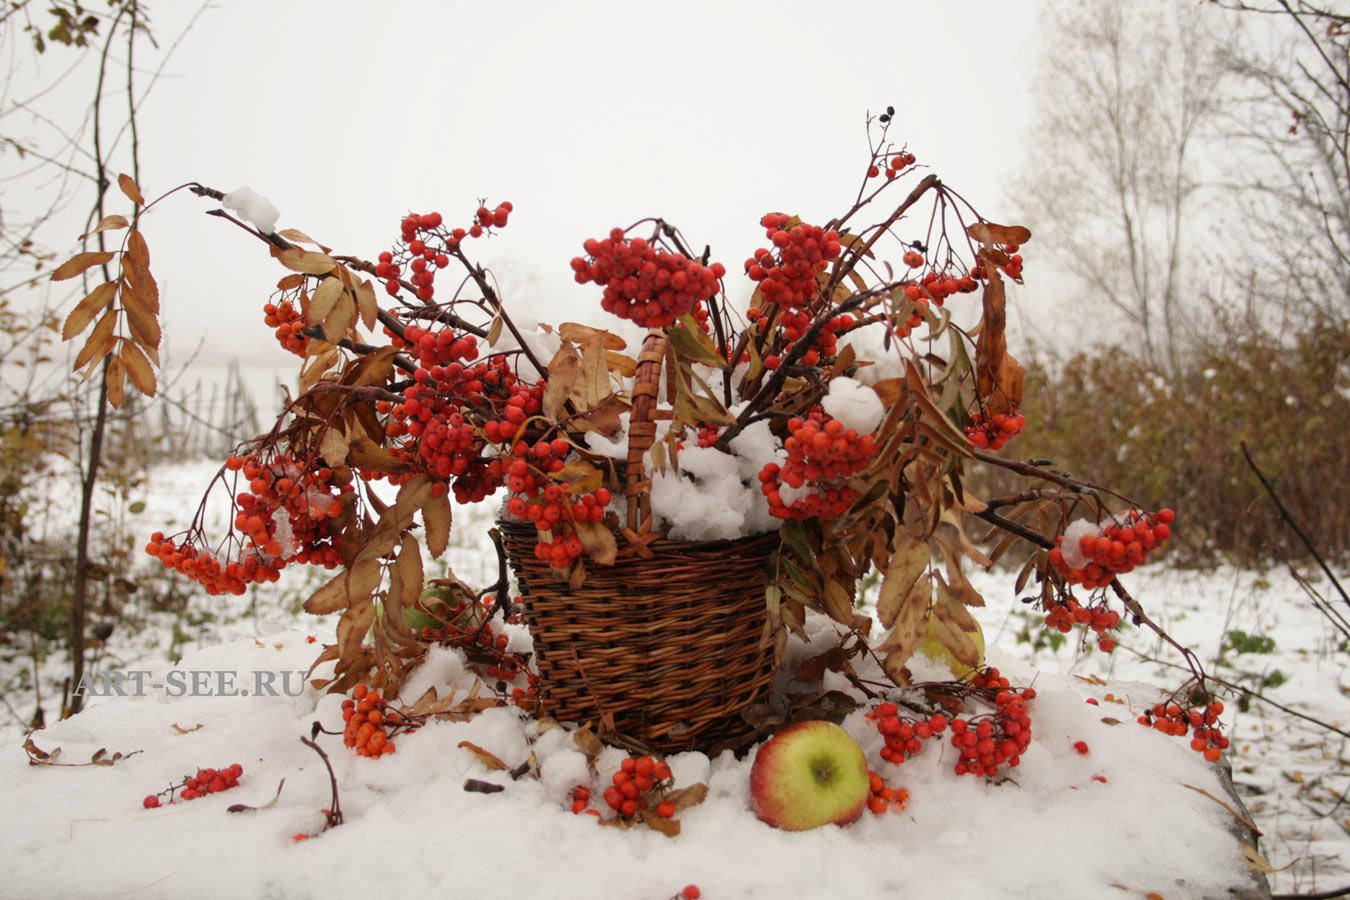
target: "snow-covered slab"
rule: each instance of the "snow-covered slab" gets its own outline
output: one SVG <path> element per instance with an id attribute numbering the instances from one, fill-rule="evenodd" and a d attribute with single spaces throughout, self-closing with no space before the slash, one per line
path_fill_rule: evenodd
<path id="1" fill-rule="evenodd" d="M 328 774 L 318 755 L 301 743 L 315 721 L 340 730 L 340 698 L 262 689 L 291 687 L 317 653 L 304 631 L 288 631 L 269 638 L 228 643 L 191 653 L 177 668 L 147 668 L 141 695 L 91 698 L 87 711 L 32 735 L 35 745 L 69 763 L 86 763 L 97 750 L 132 755 L 111 766 L 34 766 L 17 746 L 0 756 L 5 805 L 0 834 L 9 852 L 2 894 L 15 897 L 290 898 L 351 896 L 450 897 L 668 898 L 692 882 L 705 898 L 976 897 L 1168 898 L 1258 897 L 1264 888 L 1243 857 L 1231 801 L 1218 773 L 1181 742 L 1137 725 L 1125 706 L 1104 698 L 1145 700 L 1146 685 L 1104 685 L 1036 672 L 991 649 L 991 660 L 1016 684 L 1035 682 L 1032 745 L 1002 785 L 953 773 L 953 749 L 939 740 L 899 767 L 880 760 L 881 737 L 860 709 L 843 721 L 886 781 L 911 795 L 903 809 L 802 833 L 779 832 L 756 819 L 748 804 L 749 758 L 683 753 L 670 758 L 677 787 L 704 781 L 710 788 L 706 801 L 679 814 L 682 832 L 673 839 L 644 828 L 612 829 L 571 811 L 571 788 L 586 783 L 599 793 L 625 754 L 608 749 L 593 773 L 565 730 L 538 735 L 536 723 L 513 709 L 492 709 L 465 723 L 440 722 L 395 739 L 397 752 L 378 759 L 359 758 L 332 734 L 318 737 L 334 765 L 345 824 L 299 843 L 294 834 L 320 831 L 331 794 Z M 144 809 L 142 800 L 197 769 L 242 764 L 239 788 L 157 809 Z M 430 684 L 467 686 L 470 676 L 458 651 L 436 650 L 404 695 L 413 698 Z M 490 772 L 461 743 L 470 740 L 513 766 L 536 754 L 539 777 Z M 469 777 L 499 783 L 505 790 L 487 795 L 462 789 Z M 286 783 L 273 807 L 245 813 L 226 812 L 231 804 L 265 805 Z"/>

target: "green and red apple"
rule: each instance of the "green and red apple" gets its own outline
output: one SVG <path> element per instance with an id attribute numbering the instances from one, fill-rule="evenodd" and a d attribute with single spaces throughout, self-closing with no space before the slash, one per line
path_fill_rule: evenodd
<path id="1" fill-rule="evenodd" d="M 757 752 L 750 773 L 751 805 L 757 816 L 770 825 L 785 830 L 804 830 L 831 823 L 845 826 L 859 818 L 870 795 L 869 775 L 863 751 L 855 739 L 842 727 L 828 721 L 806 721 L 789 726 L 762 745 Z"/>

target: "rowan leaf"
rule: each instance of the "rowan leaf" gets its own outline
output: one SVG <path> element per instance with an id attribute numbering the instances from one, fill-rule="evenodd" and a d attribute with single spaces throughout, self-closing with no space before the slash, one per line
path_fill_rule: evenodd
<path id="1" fill-rule="evenodd" d="M 157 384 L 153 367 L 149 360 L 135 342 L 123 339 L 119 353 L 119 358 L 124 365 L 133 386 L 145 396 L 150 397 L 155 396 Z"/>
<path id="2" fill-rule="evenodd" d="M 346 460 L 348 449 L 348 441 L 340 428 L 335 425 L 326 429 L 320 441 L 319 454 L 327 465 L 335 468 L 342 465 Z"/>
<path id="3" fill-rule="evenodd" d="M 379 306 L 374 288 L 370 280 L 362 280 L 354 288 L 358 310 L 363 324 L 368 331 L 373 331 L 378 321 Z"/>
<path id="4" fill-rule="evenodd" d="M 107 401 L 115 409 L 120 408 L 125 398 L 125 383 L 126 373 L 124 365 L 119 357 L 112 357 L 109 361 L 104 377 L 106 389 Z"/>
<path id="5" fill-rule="evenodd" d="M 129 221 L 123 215 L 111 215 L 105 217 L 89 232 L 80 236 L 80 241 L 94 234 L 110 230 L 114 230 L 128 227 Z"/>
<path id="6" fill-rule="evenodd" d="M 408 464 L 392 454 L 368 437 L 358 436 L 351 439 L 345 452 L 345 457 L 354 465 L 363 470 L 395 474 L 400 474 L 408 470 Z"/>
<path id="7" fill-rule="evenodd" d="M 142 294 L 133 290 L 128 290 L 124 287 L 122 295 L 122 308 L 126 314 L 130 332 L 132 337 L 155 363 L 158 364 L 158 348 L 162 335 L 161 328 L 155 312 L 146 301 Z"/>
<path id="8" fill-rule="evenodd" d="M 565 322 L 558 326 L 558 334 L 563 340 L 580 344 L 584 344 L 596 339 L 600 340 L 606 350 L 622 350 L 626 348 L 626 342 L 620 337 L 610 332 L 574 322 Z"/>
<path id="9" fill-rule="evenodd" d="M 142 194 L 135 180 L 129 175 L 123 173 L 118 175 L 118 181 L 119 187 L 126 197 L 138 205 L 144 205 L 145 202 Z"/>
<path id="10" fill-rule="evenodd" d="M 306 251 L 299 248 L 289 248 L 284 250 L 275 251 L 276 258 L 288 269 L 306 274 L 326 274 L 332 271 L 337 264 L 328 254 L 312 251 Z"/>
<path id="11" fill-rule="evenodd" d="M 106 282 L 98 286 L 79 302 L 67 317 L 62 330 L 62 340 L 69 340 L 82 333 L 98 313 L 104 310 L 116 295 L 116 282 Z"/>
<path id="12" fill-rule="evenodd" d="M 125 261 L 138 269 L 148 271 L 150 262 L 148 246 L 140 230 L 136 229 L 129 232 L 126 252 L 124 256 Z"/>
<path id="13" fill-rule="evenodd" d="M 887 566 L 877 604 L 878 619 L 885 628 L 892 627 L 905 602 L 926 570 L 931 558 L 931 551 L 927 542 L 907 535 L 892 553 Z"/>
<path id="14" fill-rule="evenodd" d="M 117 317 L 117 310 L 108 308 L 97 322 L 72 365 L 73 370 L 77 371 L 93 361 L 100 360 L 111 352 L 117 341 L 114 333 Z"/>
<path id="15" fill-rule="evenodd" d="M 106 263 L 113 259 L 116 254 L 110 251 L 90 251 L 75 254 L 55 270 L 51 276 L 51 281 L 62 281 L 75 277 L 92 267 Z"/>
<path id="16" fill-rule="evenodd" d="M 317 325 L 324 321 L 332 311 L 339 298 L 343 296 L 344 287 L 340 279 L 334 276 L 329 276 L 324 279 L 311 295 L 309 306 L 306 312 L 306 321 L 311 325 Z M 328 335 L 330 342 L 334 339 Z"/>
<path id="17" fill-rule="evenodd" d="M 602 523 L 578 522 L 574 523 L 577 535 L 589 557 L 601 565 L 612 565 L 617 557 L 617 541 L 612 531 Z"/>
<path id="18" fill-rule="evenodd" d="M 354 300 L 344 292 L 339 297 L 332 309 L 323 322 L 323 329 L 325 337 L 330 343 L 335 343 L 347 334 L 357 321 L 358 313 Z"/>
<path id="19" fill-rule="evenodd" d="M 437 495 L 433 494 L 422 508 L 423 521 L 425 526 L 425 539 L 427 547 L 433 558 L 439 558 L 445 551 L 448 546 L 452 521 L 452 512 L 448 492 Z"/>
<path id="20" fill-rule="evenodd" d="M 487 768 L 492 771 L 506 771 L 511 767 L 494 754 L 479 745 L 469 741 L 464 740 L 459 742 L 458 747 L 467 750 Z"/>
<path id="21" fill-rule="evenodd" d="M 420 545 L 412 535 L 405 533 L 402 540 L 399 553 L 395 561 L 394 569 L 402 579 L 401 594 L 396 597 L 391 595 L 391 599 L 396 601 L 405 609 L 413 606 L 421 595 L 424 578 L 424 571 Z"/>
<path id="22" fill-rule="evenodd" d="M 360 653 L 365 637 L 374 621 L 375 615 L 374 601 L 367 595 L 344 612 L 339 619 L 337 626 L 337 639 L 340 650 L 338 668 L 342 669 L 350 665 Z"/>
<path id="23" fill-rule="evenodd" d="M 979 222 L 968 226 L 966 230 L 969 237 L 986 245 L 999 244 L 1022 244 L 1031 239 L 1031 232 L 1023 226 L 1007 226 L 984 222 Z"/>

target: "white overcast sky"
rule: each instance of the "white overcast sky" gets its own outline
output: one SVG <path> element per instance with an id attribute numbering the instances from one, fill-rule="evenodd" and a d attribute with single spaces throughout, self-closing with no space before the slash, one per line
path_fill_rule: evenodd
<path id="1" fill-rule="evenodd" d="M 822 221 L 848 207 L 867 157 L 864 116 L 895 106 L 892 134 L 993 221 L 1013 217 L 1003 183 L 1023 160 L 1036 58 L 1039 0 L 820 2 L 396 2 L 233 0 L 200 13 L 140 111 L 141 182 L 147 198 L 193 179 L 225 191 L 247 183 L 281 208 L 280 227 L 298 227 L 338 250 L 373 257 L 391 244 L 405 212 L 440 210 L 451 223 L 469 217 L 480 199 L 513 201 L 515 213 L 502 235 L 473 247 L 496 270 L 507 297 L 530 298 L 543 320 L 600 319 L 595 288 L 574 285 L 568 264 L 585 239 L 653 214 L 674 222 L 697 248 L 709 244 L 735 280 L 745 257 L 764 240 L 758 217 L 775 209 Z M 201 364 L 211 367 L 237 355 L 265 390 L 277 370 L 291 376 L 296 360 L 279 349 L 261 321 L 260 308 L 281 272 L 258 242 L 224 221 L 202 215 L 211 205 L 183 191 L 154 209 L 144 224 L 161 290 L 170 357 L 181 359 L 202 341 Z M 200 6 L 186 0 L 149 3 L 162 56 Z M 72 105 L 89 96 L 86 77 L 67 84 Z M 148 69 L 157 57 L 142 45 L 137 63 Z M 1028 289 L 1034 287 L 1034 247 L 1028 247 Z"/>

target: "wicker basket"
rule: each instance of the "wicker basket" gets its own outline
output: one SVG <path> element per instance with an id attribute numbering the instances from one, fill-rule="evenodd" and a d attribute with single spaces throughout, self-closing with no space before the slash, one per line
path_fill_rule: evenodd
<path id="1" fill-rule="evenodd" d="M 767 700 L 774 674 L 774 646 L 768 634 L 765 601 L 769 559 L 779 541 L 776 532 L 730 541 L 681 541 L 641 534 L 651 526 L 648 505 L 649 481 L 641 477 L 643 455 L 655 438 L 653 417 L 666 338 L 654 332 L 647 337 L 639 361 L 629 433 L 628 488 L 629 536 L 647 538 L 634 545 L 619 536 L 620 557 L 611 567 L 588 563 L 584 583 L 575 590 L 533 552 L 538 537 L 532 523 L 508 520 L 499 523 L 506 551 L 520 586 L 538 665 L 541 712 L 562 720 L 592 724 L 599 732 L 626 736 L 659 751 L 741 749 L 756 733 L 740 711 Z"/>

